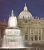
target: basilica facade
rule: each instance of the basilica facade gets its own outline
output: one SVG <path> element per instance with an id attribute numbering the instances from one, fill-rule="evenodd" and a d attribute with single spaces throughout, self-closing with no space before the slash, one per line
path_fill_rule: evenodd
<path id="1" fill-rule="evenodd" d="M 24 38 L 24 42 L 29 44 L 29 46 L 30 48 L 30 45 L 35 44 L 35 46 L 34 47 L 35 49 L 33 49 L 33 45 L 32 47 L 31 45 L 32 49 L 33 50 L 44 50 L 44 46 L 42 49 L 42 45 L 43 47 L 44 45 L 41 44 L 44 44 L 44 20 L 39 18 L 40 17 L 35 17 L 34 19 L 34 17 L 28 9 L 29 8 L 25 5 L 27 4 L 25 4 L 23 11 L 22 10 L 17 18 L 18 24 L 18 26 L 22 32 L 23 38 Z M 0 30 L 3 30 L 7 27 L 7 23 L 3 22 L 6 24 L 2 24 L 2 26 L 3 26 L 5 27 L 0 27 Z M 0 31 L 0 35 L 1 34 L 0 37 L 1 37 L 2 34 L 5 34 L 1 32 L 3 32 L 4 31 Z M 36 44 L 40 44 L 38 46 Z M 2 28 L 3 28 L 4 29 L 2 29 Z M 0 25 L 0 26 L 1 26 L 1 25 Z"/>
<path id="2" fill-rule="evenodd" d="M 30 41 L 40 41 L 44 40 L 44 20 L 43 19 L 39 19 L 39 16 L 38 18 L 34 18 L 31 13 L 32 12 L 29 12 L 27 7 L 25 3 L 24 9 L 19 15 L 17 18 L 18 20 L 18 26 L 22 31 L 24 35 L 26 42 L 27 40 Z"/>
<path id="3" fill-rule="evenodd" d="M 27 6 L 26 5 L 26 3 L 22 12 L 21 10 L 21 12 L 17 18 L 18 22 L 18 26 L 22 31 L 24 33 L 22 33 L 24 37 L 26 43 L 27 41 L 29 45 L 34 43 L 37 44 L 37 43 L 42 44 L 44 43 L 44 20 L 39 18 L 40 17 L 35 17 L 35 19 L 32 15 L 30 11 L 29 13 Z M 34 49 L 36 50 L 40 50 L 40 48 L 36 48 L 38 49 Z M 43 50 L 42 48 L 41 50 Z M 36 46 L 36 45 L 35 44 L 35 46 Z M 42 45 L 41 44 L 41 46 L 42 46 Z"/>

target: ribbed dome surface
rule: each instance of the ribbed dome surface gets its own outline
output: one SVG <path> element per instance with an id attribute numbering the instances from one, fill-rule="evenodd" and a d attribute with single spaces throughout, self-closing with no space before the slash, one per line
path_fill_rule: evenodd
<path id="1" fill-rule="evenodd" d="M 32 14 L 29 12 L 27 7 L 25 3 L 24 10 L 19 14 L 18 19 L 24 19 L 22 18 L 27 19 L 31 19 L 32 18 Z"/>

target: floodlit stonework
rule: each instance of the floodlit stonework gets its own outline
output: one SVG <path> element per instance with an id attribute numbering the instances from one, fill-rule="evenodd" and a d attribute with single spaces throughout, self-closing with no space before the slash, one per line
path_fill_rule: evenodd
<path id="1" fill-rule="evenodd" d="M 30 50 L 44 50 L 44 19 L 43 18 L 40 18 L 36 16 L 35 18 L 28 9 L 27 5 L 25 4 L 23 11 L 21 11 L 21 13 L 18 15 L 17 20 L 18 20 L 18 26 L 21 29 L 22 32 L 24 32 L 22 33 L 23 34 L 23 36 L 25 39 L 24 39 L 25 41 L 23 42 L 28 43 L 29 47 L 32 47 L 27 49 L 27 50 L 31 49 Z M 2 24 L 2 26 L 1 26 L 1 24 L 0 24 L 0 37 L 2 38 L 1 35 L 4 34 L 3 30 L 7 27 L 7 24 L 5 25 L 5 24 Z M 3 29 L 1 29 L 2 27 Z M 3 26 L 3 27 L 2 26 Z"/>
<path id="2" fill-rule="evenodd" d="M 35 44 L 35 47 L 37 43 L 42 44 L 44 43 L 44 20 L 42 18 L 36 17 L 34 18 L 31 13 L 32 12 L 29 12 L 27 7 L 25 3 L 24 10 L 19 14 L 18 19 L 18 25 L 21 30 L 22 30 L 25 40 L 26 43 L 27 41 L 29 45 L 32 44 L 30 45 Z M 36 47 L 31 49 L 35 50 L 33 49 L 37 50 L 41 50 L 40 49 L 39 47 L 37 49 Z M 39 46 L 40 46 L 39 44 L 38 47 Z M 41 46 L 42 46 L 43 45 L 41 45 Z"/>
<path id="3" fill-rule="evenodd" d="M 18 16 L 18 26 L 19 26 L 19 28 L 21 28 L 22 31 L 23 31 L 23 32 L 26 42 L 28 40 L 28 41 L 41 41 L 44 40 L 44 34 L 43 33 L 44 33 L 44 20 L 41 19 L 39 19 L 39 17 L 38 18 L 34 18 L 30 12 L 28 11 L 27 6 L 25 5 L 24 10 L 19 14 L 19 16 Z M 26 10 L 24 11 L 24 10 Z M 26 8 L 25 7 L 26 7 Z M 28 14 L 28 15 L 27 15 Z"/>

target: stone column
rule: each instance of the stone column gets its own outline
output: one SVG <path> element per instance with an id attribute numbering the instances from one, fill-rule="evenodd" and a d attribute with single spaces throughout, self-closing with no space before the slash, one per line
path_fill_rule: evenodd
<path id="1" fill-rule="evenodd" d="M 30 41 L 31 39 L 31 28 L 30 30 Z"/>
<path id="2" fill-rule="evenodd" d="M 42 39 L 42 28 L 41 30 L 41 41 Z"/>
<path id="3" fill-rule="evenodd" d="M 38 29 L 38 41 L 39 39 L 39 27 Z"/>
<path id="4" fill-rule="evenodd" d="M 29 28 L 28 26 L 28 40 L 30 40 Z"/>
<path id="5" fill-rule="evenodd" d="M 33 40 L 35 40 L 35 34 L 33 29 Z"/>

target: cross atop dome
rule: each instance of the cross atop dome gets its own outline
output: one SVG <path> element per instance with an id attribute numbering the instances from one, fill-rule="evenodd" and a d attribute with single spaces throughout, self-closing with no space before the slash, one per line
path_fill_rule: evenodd
<path id="1" fill-rule="evenodd" d="M 14 13 L 12 9 L 11 16 L 14 16 Z"/>
<path id="2" fill-rule="evenodd" d="M 25 2 L 24 11 L 27 11 L 28 9 L 26 5 L 26 4 Z"/>
<path id="3" fill-rule="evenodd" d="M 25 2 L 25 6 L 26 8 L 26 4 Z"/>

